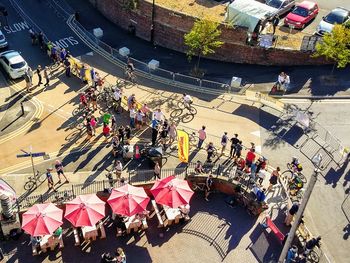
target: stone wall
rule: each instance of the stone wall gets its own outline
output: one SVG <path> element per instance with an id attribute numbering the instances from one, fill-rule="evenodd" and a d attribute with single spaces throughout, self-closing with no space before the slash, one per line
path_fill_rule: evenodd
<path id="1" fill-rule="evenodd" d="M 270 49 L 249 46 L 245 44 L 247 35 L 245 28 L 229 28 L 224 25 L 219 25 L 222 31 L 221 40 L 225 43 L 221 48 L 217 49 L 215 54 L 208 56 L 209 58 L 227 62 L 243 63 L 267 65 L 316 65 L 328 63 L 322 58 L 311 58 L 309 53 L 302 52 L 294 50 Z M 149 41 L 151 40 L 151 32 L 152 4 L 143 0 L 138 0 L 138 8 L 134 10 L 130 10 L 124 7 L 123 3 L 128 0 L 89 0 L 105 17 L 125 30 L 129 30 L 131 26 L 135 28 L 135 32 L 136 36 Z M 154 40 L 156 44 L 176 51 L 185 52 L 186 48 L 184 44 L 184 34 L 190 31 L 196 18 L 157 6 L 155 8 L 154 36 Z"/>

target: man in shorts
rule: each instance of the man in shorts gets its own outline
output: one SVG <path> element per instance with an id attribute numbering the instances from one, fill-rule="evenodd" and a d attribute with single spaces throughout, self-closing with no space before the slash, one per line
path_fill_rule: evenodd
<path id="1" fill-rule="evenodd" d="M 57 191 L 54 186 L 54 183 L 53 178 L 51 173 L 52 169 L 53 168 L 47 168 L 46 176 L 47 178 L 49 191 L 51 189 L 53 189 L 56 193 Z"/>
<path id="2" fill-rule="evenodd" d="M 61 183 L 61 174 L 65 179 L 65 183 L 69 183 L 69 181 L 65 175 L 63 169 L 63 167 L 62 163 L 58 160 L 56 160 L 55 163 L 55 168 L 59 179 L 58 183 Z"/>

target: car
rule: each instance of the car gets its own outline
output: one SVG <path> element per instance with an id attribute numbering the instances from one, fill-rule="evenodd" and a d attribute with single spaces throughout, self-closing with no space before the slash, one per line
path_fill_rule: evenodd
<path id="1" fill-rule="evenodd" d="M 327 16 L 323 17 L 316 29 L 316 34 L 322 36 L 326 33 L 330 33 L 332 30 L 335 24 L 343 24 L 350 20 L 350 11 L 346 9 L 341 7 L 336 7 L 338 8 L 333 9 Z"/>
<path id="2" fill-rule="evenodd" d="M 278 9 L 278 12 L 273 15 L 275 15 L 282 16 L 289 12 L 290 10 L 294 8 L 295 4 L 295 0 L 265 0 L 265 4 L 267 5 L 275 8 Z"/>
<path id="3" fill-rule="evenodd" d="M 20 54 L 18 51 L 13 50 L 9 50 L 4 52 L 0 53 L 0 63 L 4 69 L 11 79 L 17 79 L 23 77 L 25 73 L 28 68 L 28 64 Z"/>
<path id="4" fill-rule="evenodd" d="M 286 17 L 284 21 L 284 25 L 289 26 L 294 26 L 294 28 L 303 29 L 304 29 L 307 24 L 316 17 L 319 12 L 319 8 L 317 4 L 314 2 L 308 1 L 304 1 L 300 3 L 297 3 L 295 7 Z"/>
<path id="5" fill-rule="evenodd" d="M 8 42 L 7 42 L 5 37 L 1 30 L 0 31 L 0 48 L 6 48 L 8 46 Z"/>

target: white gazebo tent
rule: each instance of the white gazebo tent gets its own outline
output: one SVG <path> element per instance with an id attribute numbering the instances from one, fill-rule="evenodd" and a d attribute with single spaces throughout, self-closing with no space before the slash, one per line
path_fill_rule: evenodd
<path id="1" fill-rule="evenodd" d="M 225 21 L 234 25 L 248 28 L 248 32 L 253 32 L 259 22 L 264 20 L 269 17 L 273 16 L 273 14 L 277 12 L 277 9 L 256 1 L 252 0 L 234 0 L 230 5 L 229 3 L 225 16 Z"/>

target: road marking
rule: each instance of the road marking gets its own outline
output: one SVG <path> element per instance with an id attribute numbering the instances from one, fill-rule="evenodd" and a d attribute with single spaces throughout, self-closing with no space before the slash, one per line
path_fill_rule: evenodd
<path id="1" fill-rule="evenodd" d="M 258 131 L 254 131 L 249 134 L 251 134 L 255 136 L 260 138 L 261 136 L 260 130 L 256 130 Z"/>
<path id="2" fill-rule="evenodd" d="M 0 140 L 0 144 L 1 144 L 14 138 L 28 130 L 29 130 L 32 125 L 37 122 L 37 121 L 41 116 L 43 112 L 43 107 L 41 103 L 34 97 L 30 96 L 31 100 L 31 102 L 34 106 L 35 107 L 35 111 L 32 117 L 20 128 L 15 131 L 11 132 L 10 133 L 3 136 Z M 5 80 L 7 85 L 11 87 L 16 91 L 23 95 L 23 99 L 24 98 L 29 95 L 27 95 L 18 84 L 13 81 L 9 82 Z"/>
<path id="3" fill-rule="evenodd" d="M 348 99 L 322 99 L 318 100 L 302 99 L 293 99 L 283 98 L 279 101 L 286 103 L 304 104 L 308 104 L 312 103 L 317 104 L 315 103 L 326 104 L 349 104 L 350 102 L 350 100 Z"/>

